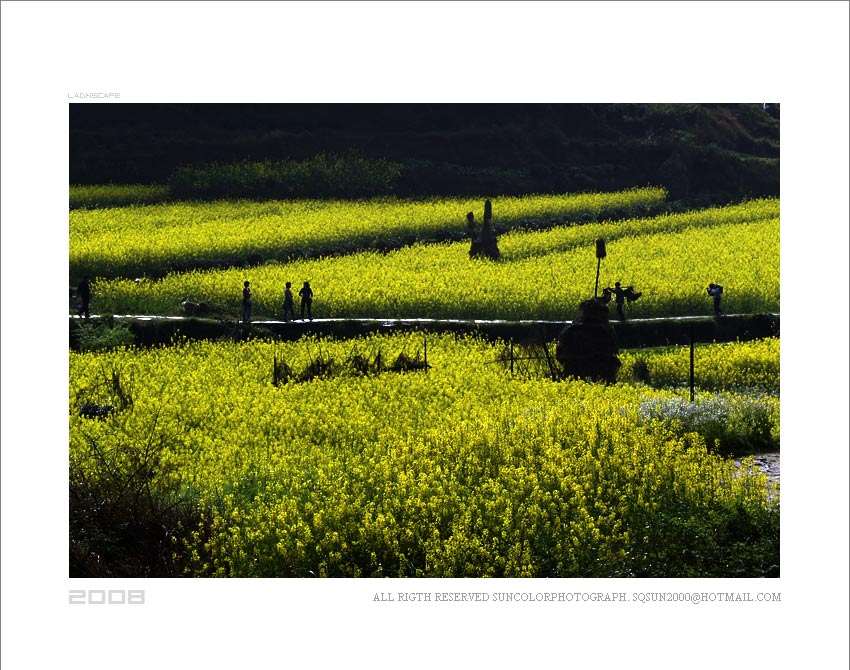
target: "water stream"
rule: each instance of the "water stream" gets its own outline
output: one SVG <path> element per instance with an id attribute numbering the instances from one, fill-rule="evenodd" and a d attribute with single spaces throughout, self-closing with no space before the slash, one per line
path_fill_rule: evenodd
<path id="1" fill-rule="evenodd" d="M 780 477 L 780 452 L 757 454 L 753 456 L 756 467 L 766 474 L 771 483 L 779 483 Z M 740 466 L 742 459 L 735 459 L 736 465 Z"/>

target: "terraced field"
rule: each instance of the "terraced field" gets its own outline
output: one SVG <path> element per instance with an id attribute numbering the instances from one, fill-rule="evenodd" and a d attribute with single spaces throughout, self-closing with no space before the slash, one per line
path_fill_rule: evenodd
<path id="1" fill-rule="evenodd" d="M 167 347 L 120 346 L 69 352 L 71 574 L 226 576 L 598 576 L 771 576 L 779 571 L 779 491 L 750 462 L 739 468 L 731 456 L 779 448 L 779 339 L 698 346 L 702 372 L 694 404 L 686 400 L 687 352 L 679 348 L 622 352 L 618 383 L 607 385 L 512 372 L 503 361 L 506 343 L 427 332 L 347 338 L 305 336 L 290 342 L 250 335 L 247 326 L 234 341 L 178 341 Z M 583 210 L 566 196 L 508 216 L 509 205 L 494 198 L 495 225 L 504 212 L 500 261 L 470 260 L 468 241 L 452 241 L 451 228 L 481 204 L 457 200 L 423 205 L 441 213 L 400 220 L 412 203 L 369 204 L 378 219 L 366 220 L 364 204 L 313 203 L 313 218 L 298 237 L 270 234 L 282 220 L 285 203 L 176 204 L 71 212 L 71 268 L 93 275 L 95 314 L 178 314 L 182 300 L 205 301 L 220 318 L 237 318 L 243 280 L 251 280 L 255 318 L 279 316 L 284 282 L 310 281 L 316 292 L 314 314 L 330 317 L 569 319 L 579 301 L 594 294 L 596 238 L 608 240 L 600 285 L 621 281 L 644 292 L 629 308 L 629 318 L 709 314 L 708 282 L 724 284 L 724 310 L 747 314 L 779 311 L 779 202 L 771 199 L 695 212 L 605 220 L 604 209 Z M 252 253 L 263 256 L 250 266 L 169 272 L 134 282 L 136 272 L 212 259 L 224 264 Z M 649 201 L 609 207 L 647 207 L 658 194 L 646 192 Z M 397 248 L 380 250 L 388 234 L 397 236 Z M 168 211 L 183 223 L 168 223 Z"/>

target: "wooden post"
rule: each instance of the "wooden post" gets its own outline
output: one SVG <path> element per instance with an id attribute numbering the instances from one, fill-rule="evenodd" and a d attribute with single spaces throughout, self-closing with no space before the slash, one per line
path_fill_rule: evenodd
<path id="1" fill-rule="evenodd" d="M 695 387 L 694 378 L 694 327 L 692 323 L 689 330 L 690 334 L 690 363 L 689 376 L 690 398 L 690 402 L 694 403 L 694 385 Z"/>
<path id="2" fill-rule="evenodd" d="M 596 278 L 594 292 L 594 297 L 595 299 L 598 295 L 598 288 L 600 269 L 601 262 L 601 258 L 599 258 L 598 261 L 597 265 Z"/>
<path id="3" fill-rule="evenodd" d="M 550 355 L 543 331 L 541 328 L 540 333 L 541 342 L 542 346 L 550 376 L 553 381 L 557 380 L 557 376 L 556 369 L 552 361 L 551 355 Z"/>
<path id="4" fill-rule="evenodd" d="M 423 337 L 424 347 L 424 362 L 426 374 L 428 372 L 427 353 L 427 337 Z"/>
<path id="5" fill-rule="evenodd" d="M 597 264 L 596 281 L 594 291 L 594 298 L 596 298 L 598 294 L 598 287 L 600 270 L 601 260 L 606 257 L 605 239 L 600 238 L 596 240 L 596 256 L 598 260 Z"/>
<path id="6" fill-rule="evenodd" d="M 512 376 L 514 372 L 514 345 L 512 340 L 510 343 L 510 369 Z"/>

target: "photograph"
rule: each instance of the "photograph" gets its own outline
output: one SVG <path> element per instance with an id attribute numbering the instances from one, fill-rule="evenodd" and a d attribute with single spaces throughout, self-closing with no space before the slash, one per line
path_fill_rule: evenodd
<path id="1" fill-rule="evenodd" d="M 771 577 L 780 576 L 780 339 L 779 240 L 780 105 L 775 103 L 705 104 L 247 104 L 70 104 L 69 225 L 69 573 L 70 577 Z"/>
<path id="2" fill-rule="evenodd" d="M 2 2 L 0 264 L 2 572 L 0 664 L 9 668 L 288 667 L 519 667 L 533 665 L 676 668 L 748 667 L 764 662 L 846 669 L 850 620 L 850 341 L 844 291 L 850 284 L 850 5 L 838 2 L 398 1 Z"/>

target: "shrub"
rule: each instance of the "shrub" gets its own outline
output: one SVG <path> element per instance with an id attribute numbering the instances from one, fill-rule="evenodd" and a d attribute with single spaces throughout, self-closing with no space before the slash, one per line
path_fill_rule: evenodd
<path id="1" fill-rule="evenodd" d="M 136 337 L 126 323 L 115 322 L 110 316 L 97 320 L 88 320 L 81 323 L 77 332 L 77 346 L 80 351 L 85 352 L 105 350 L 134 345 L 136 341 Z"/>
<path id="2" fill-rule="evenodd" d="M 177 576 L 182 571 L 180 541 L 197 528 L 201 516 L 195 503 L 179 493 L 173 478 L 179 477 L 161 456 L 164 449 L 171 446 L 174 438 L 158 428 L 154 417 L 147 432 L 132 440 L 125 437 L 114 444 L 93 432 L 84 436 L 85 447 L 71 451 L 69 466 L 69 576 L 74 577 L 156 577 Z"/>
<path id="3" fill-rule="evenodd" d="M 636 358 L 632 367 L 632 377 L 635 381 L 648 384 L 650 380 L 650 372 L 648 362 L 643 358 Z"/>
<path id="4" fill-rule="evenodd" d="M 639 418 L 641 422 L 661 421 L 681 434 L 698 433 L 708 446 L 728 455 L 732 454 L 739 455 L 779 448 L 778 409 L 776 403 L 766 399 L 749 399 L 738 397 L 733 400 L 730 396 L 719 395 L 693 403 L 681 398 L 660 399 L 653 397 L 642 402 L 639 409 Z"/>

